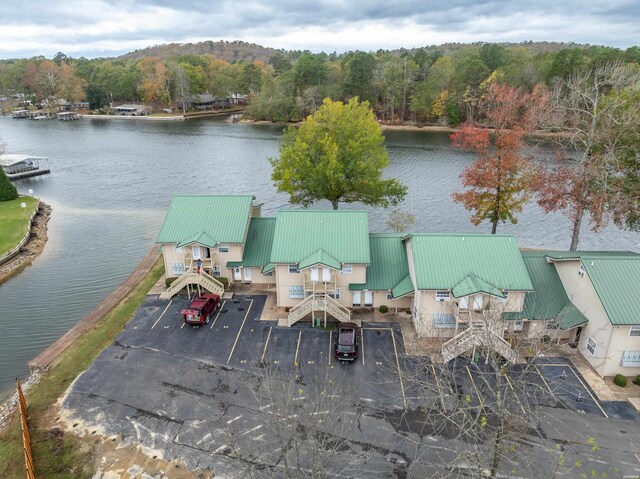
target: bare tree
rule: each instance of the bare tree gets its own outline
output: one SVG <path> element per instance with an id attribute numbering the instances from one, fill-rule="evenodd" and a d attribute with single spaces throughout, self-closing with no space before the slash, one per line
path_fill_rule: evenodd
<path id="1" fill-rule="evenodd" d="M 408 212 L 398 209 L 394 209 L 390 214 L 385 224 L 388 228 L 397 233 L 403 233 L 407 231 L 414 225 L 415 221 L 415 216 Z"/>
<path id="2" fill-rule="evenodd" d="M 607 204 L 611 192 L 610 165 L 616 162 L 622 138 L 628 135 L 629 129 L 638 129 L 639 118 L 634 95 L 623 94 L 626 90 L 637 91 L 640 87 L 640 71 L 636 65 L 613 63 L 598 67 L 557 82 L 554 89 L 554 108 L 556 113 L 553 125 L 565 134 L 559 140 L 562 147 L 562 153 L 556 165 L 540 177 L 539 204 L 548 211 L 560 210 L 572 218 L 571 250 L 576 250 L 579 242 L 580 231 L 585 215 L 589 215 L 594 231 L 607 224 L 608 215 Z"/>
<path id="3" fill-rule="evenodd" d="M 190 82 L 185 70 L 182 65 L 178 65 L 175 70 L 176 88 L 176 98 L 182 105 L 183 115 L 186 111 L 186 106 L 189 102 L 191 98 Z"/>

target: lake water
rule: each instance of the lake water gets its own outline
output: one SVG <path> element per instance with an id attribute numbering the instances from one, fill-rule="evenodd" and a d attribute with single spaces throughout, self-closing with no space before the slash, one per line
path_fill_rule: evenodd
<path id="1" fill-rule="evenodd" d="M 27 362 L 62 335 L 123 281 L 153 244 L 171 197 L 177 194 L 254 194 L 263 204 L 263 215 L 273 215 L 278 209 L 288 207 L 288 196 L 277 193 L 270 179 L 271 167 L 267 159 L 277 155 L 281 127 L 228 124 L 223 120 L 205 119 L 174 122 L 95 120 L 85 119 L 73 122 L 14 120 L 0 116 L 0 138 L 9 153 L 22 153 L 49 157 L 53 174 L 16 182 L 19 192 L 26 193 L 30 190 L 53 207 L 49 228 L 49 240 L 42 255 L 34 264 L 0 287 L 0 401 L 10 393 L 16 378 L 28 375 Z M 393 131 L 386 134 L 391 163 L 384 175 L 397 178 L 409 186 L 409 193 L 401 208 L 417 216 L 413 231 L 432 232 L 471 231 L 490 232 L 490 224 L 472 227 L 467 210 L 451 201 L 451 193 L 460 188 L 458 175 L 473 159 L 471 154 L 451 149 L 447 133 Z M 559 214 L 548 215 L 532 203 L 521 213 L 519 225 L 499 225 L 498 233 L 515 234 L 520 246 L 567 249 L 570 242 L 569 221 Z M 585 228 L 580 245 L 581 249 L 607 249 L 640 251 L 640 235 L 610 227 L 597 235 Z M 368 208 L 371 231 L 383 231 L 389 211 Z M 328 202 L 316 207 L 331 208 Z M 362 208 L 362 204 L 343 207 Z"/>

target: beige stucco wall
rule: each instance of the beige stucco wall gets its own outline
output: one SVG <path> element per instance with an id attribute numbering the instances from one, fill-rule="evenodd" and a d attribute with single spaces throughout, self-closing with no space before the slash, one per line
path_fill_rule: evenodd
<path id="1" fill-rule="evenodd" d="M 251 284 L 267 284 L 274 285 L 276 281 L 275 273 L 270 276 L 264 275 L 261 273 L 262 269 L 261 267 L 251 267 Z M 246 267 L 243 271 L 243 278 L 245 277 L 245 273 Z"/>
<path id="2" fill-rule="evenodd" d="M 613 376 L 617 374 L 621 374 L 634 377 L 640 374 L 640 367 L 624 367 L 620 364 L 622 357 L 624 351 L 640 351 L 640 336 L 629 336 L 630 326 L 612 326 L 612 333 L 610 345 L 608 352 L 608 357 L 603 372 L 603 376 Z"/>
<path id="3" fill-rule="evenodd" d="M 589 319 L 589 323 L 583 327 L 578 349 L 600 376 L 606 376 L 606 372 L 611 370 L 615 360 L 610 357 L 609 350 L 613 328 L 587 274 L 578 276 L 580 261 L 563 261 L 554 263 L 559 276 L 569 298 L 578 309 Z M 594 356 L 586 348 L 588 337 L 592 337 L 596 343 L 596 350 Z"/>
<path id="4" fill-rule="evenodd" d="M 174 272 L 172 267 L 174 263 L 181 263 L 187 268 L 190 261 L 193 257 L 192 250 L 192 246 L 188 245 L 182 248 L 182 252 L 175 252 L 172 244 L 163 244 L 162 247 L 166 277 L 176 277 L 182 273 Z M 218 246 L 209 249 L 212 263 L 212 266 L 219 265 L 221 271 L 221 275 L 232 281 L 232 271 L 226 267 L 227 261 L 241 261 L 243 248 L 241 244 L 229 244 L 229 252 L 225 253 L 219 253 Z M 206 259 L 205 247 L 201 246 L 201 254 L 203 259 Z"/>

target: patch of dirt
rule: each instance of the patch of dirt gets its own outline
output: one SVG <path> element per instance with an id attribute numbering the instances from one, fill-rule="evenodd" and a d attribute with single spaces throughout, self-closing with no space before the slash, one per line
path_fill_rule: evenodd
<path id="1" fill-rule="evenodd" d="M 51 215 L 51 207 L 41 201 L 39 210 L 34 219 L 31 230 L 32 234 L 31 238 L 16 257 L 5 263 L 0 266 L 0 284 L 4 282 L 33 262 L 42 252 L 48 239 L 48 230 L 47 226 Z"/>

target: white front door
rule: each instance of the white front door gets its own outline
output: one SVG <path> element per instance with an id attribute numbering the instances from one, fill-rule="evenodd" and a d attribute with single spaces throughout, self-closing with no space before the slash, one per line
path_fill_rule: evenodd
<path id="1" fill-rule="evenodd" d="M 354 291 L 353 294 L 353 306 L 361 306 L 361 292 L 359 291 Z"/>
<path id="2" fill-rule="evenodd" d="M 194 246 L 196 245 L 192 246 L 192 255 L 194 260 L 201 259 L 202 255 L 201 248 L 200 246 Z"/>
<path id="3" fill-rule="evenodd" d="M 318 268 L 316 267 L 312 267 L 310 273 L 310 279 L 312 282 L 316 282 L 319 281 L 319 275 Z"/>
<path id="4" fill-rule="evenodd" d="M 241 281 L 242 279 L 242 268 L 236 267 L 233 272 L 233 277 L 234 281 Z"/>
<path id="5" fill-rule="evenodd" d="M 330 282 L 330 276 L 331 278 L 330 269 L 328 268 L 323 268 L 322 271 L 322 277 L 323 282 Z"/>
<path id="6" fill-rule="evenodd" d="M 372 306 L 373 304 L 373 292 L 371 291 L 365 291 L 364 294 L 364 305 L 367 306 Z"/>
<path id="7" fill-rule="evenodd" d="M 478 294 L 474 296 L 474 310 L 481 310 L 483 305 L 483 296 L 479 294 Z"/>
<path id="8" fill-rule="evenodd" d="M 251 282 L 252 280 L 252 268 L 250 267 L 245 267 L 244 269 L 244 273 L 245 281 L 247 282 Z"/>

